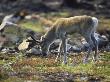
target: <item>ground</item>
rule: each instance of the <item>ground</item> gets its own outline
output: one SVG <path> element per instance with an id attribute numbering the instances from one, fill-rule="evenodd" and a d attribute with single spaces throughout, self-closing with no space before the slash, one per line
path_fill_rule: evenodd
<path id="1" fill-rule="evenodd" d="M 83 59 L 84 53 L 78 54 L 69 54 L 68 57 L 68 64 L 66 65 L 62 64 L 62 60 L 56 62 L 55 59 L 56 55 L 52 54 L 48 55 L 48 57 L 46 58 L 44 58 L 37 56 L 26 57 L 25 54 L 23 54 L 22 52 L 18 54 L 0 54 L 0 82 L 110 82 L 110 52 L 105 52 L 101 53 L 101 52 L 99 53 L 100 57 L 100 60 L 96 62 L 95 63 L 91 61 L 91 58 L 89 62 L 90 63 L 84 64 L 82 62 Z M 39 23 L 41 22 L 36 22 L 35 20 L 33 21 L 29 21 L 27 22 L 25 21 L 21 23 L 23 29 L 31 29 L 37 32 L 41 32 L 44 33 L 42 26 L 44 26 Z M 105 28 L 106 28 L 110 27 L 110 23 L 109 25 L 110 20 L 108 19 L 106 19 L 100 18 L 101 21 L 100 22 L 101 24 L 99 25 L 100 29 Z M 48 16 L 55 17 L 61 16 L 63 17 L 68 15 L 68 13 L 60 13 L 59 15 L 55 13 L 51 13 L 50 15 L 48 14 Z M 27 28 L 24 28 L 25 27 Z"/>

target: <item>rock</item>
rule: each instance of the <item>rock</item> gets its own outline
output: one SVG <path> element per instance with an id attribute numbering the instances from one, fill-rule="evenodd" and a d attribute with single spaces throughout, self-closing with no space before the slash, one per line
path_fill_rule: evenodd
<path id="1" fill-rule="evenodd" d="M 24 41 L 23 39 L 23 41 L 18 47 L 19 50 L 26 50 L 28 48 L 29 44 L 29 41 L 28 43 L 26 38 Z"/>
<path id="2" fill-rule="evenodd" d="M 68 47 L 67 50 L 68 53 L 72 52 L 75 53 L 80 53 L 81 52 L 81 48 L 78 48 L 76 45 L 72 46 L 72 45 Z"/>
<path id="3" fill-rule="evenodd" d="M 39 55 L 41 54 L 41 50 L 40 49 L 32 48 L 28 51 L 26 51 L 26 54 Z"/>
<path id="4" fill-rule="evenodd" d="M 94 35 L 95 38 L 98 42 L 98 49 L 100 50 L 104 50 L 102 49 L 106 48 L 109 43 L 109 41 L 107 37 L 103 35 L 101 36 L 100 34 L 96 33 Z M 87 51 L 89 46 L 87 42 L 86 41 L 82 41 L 82 45 L 83 45 L 81 50 L 86 51 Z M 93 50 L 95 50 L 95 47 L 93 47 Z"/>
<path id="5" fill-rule="evenodd" d="M 6 38 L 7 37 L 9 42 L 13 42 L 11 43 L 14 44 L 18 43 L 20 39 L 19 36 L 12 34 L 6 34 Z"/>

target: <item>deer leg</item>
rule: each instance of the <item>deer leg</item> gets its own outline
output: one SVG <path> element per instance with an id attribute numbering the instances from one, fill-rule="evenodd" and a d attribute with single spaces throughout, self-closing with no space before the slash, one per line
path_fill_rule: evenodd
<path id="1" fill-rule="evenodd" d="M 88 61 L 89 56 L 92 51 L 92 50 L 94 46 L 93 42 L 91 38 L 91 34 L 90 36 L 88 35 L 87 34 L 85 38 L 86 40 L 89 45 L 88 51 L 84 59 L 83 63 L 87 63 Z"/>
<path id="2" fill-rule="evenodd" d="M 95 49 L 95 53 L 93 57 L 93 60 L 96 61 L 97 60 L 98 48 L 98 42 L 95 38 L 93 33 L 91 36 L 91 38 L 94 44 Z"/>
<path id="3" fill-rule="evenodd" d="M 61 57 L 62 49 L 62 40 L 59 45 L 58 52 L 58 54 L 55 60 L 57 63 L 58 58 Z"/>
<path id="4" fill-rule="evenodd" d="M 66 45 L 67 41 L 66 43 L 66 37 L 62 38 L 62 45 L 64 52 L 63 51 L 64 57 L 64 62 L 62 63 L 67 64 L 67 54 L 66 49 Z"/>

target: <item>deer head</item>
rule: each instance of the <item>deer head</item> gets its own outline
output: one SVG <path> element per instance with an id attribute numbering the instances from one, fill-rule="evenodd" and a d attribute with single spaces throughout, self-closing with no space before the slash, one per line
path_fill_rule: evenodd
<path id="1" fill-rule="evenodd" d="M 36 40 L 34 36 L 30 35 L 32 39 L 36 42 L 37 45 L 39 45 L 43 56 L 46 56 L 48 51 L 48 47 L 47 49 L 48 44 L 46 40 L 42 35 L 40 40 Z"/>

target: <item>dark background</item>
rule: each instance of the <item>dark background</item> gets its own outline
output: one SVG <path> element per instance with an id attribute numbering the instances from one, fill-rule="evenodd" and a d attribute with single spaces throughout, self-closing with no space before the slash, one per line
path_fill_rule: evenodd
<path id="1" fill-rule="evenodd" d="M 110 1 L 108 0 L 0 0 L 0 15 L 4 14 L 3 13 L 7 14 L 9 13 L 13 13 L 22 9 L 26 9 L 30 11 L 31 12 L 46 12 L 44 13 L 50 12 L 54 12 L 58 11 L 67 10 L 71 9 L 71 13 L 74 14 L 78 12 L 79 14 L 85 14 L 102 16 L 102 15 L 107 18 L 110 18 Z M 85 12 L 81 12 L 79 13 L 78 10 L 82 10 Z"/>

